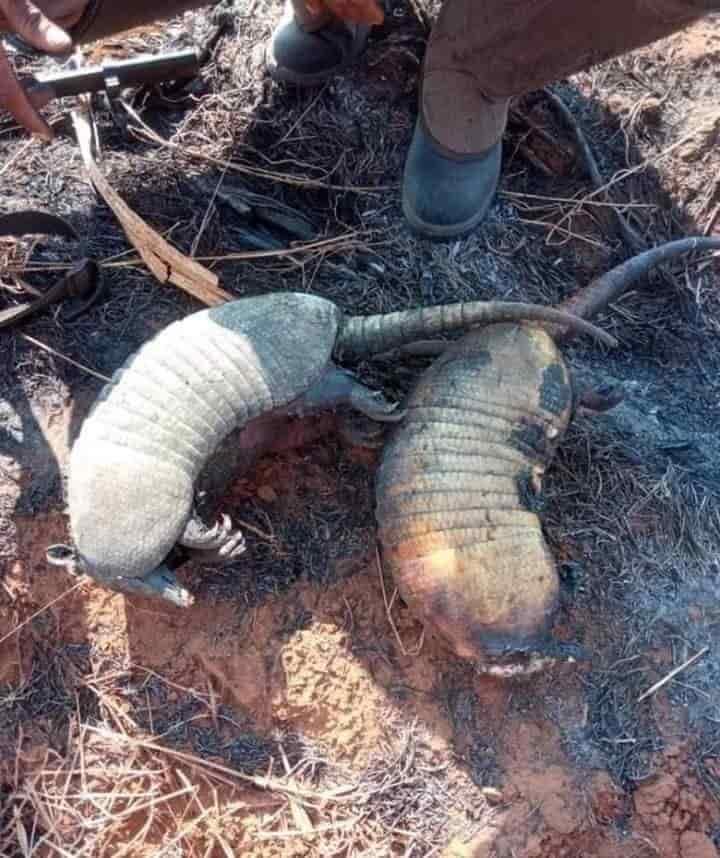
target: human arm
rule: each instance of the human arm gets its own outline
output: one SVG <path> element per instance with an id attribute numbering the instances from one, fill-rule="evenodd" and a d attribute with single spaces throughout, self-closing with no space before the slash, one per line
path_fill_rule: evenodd
<path id="1" fill-rule="evenodd" d="M 88 42 L 125 31 L 141 25 L 169 18 L 189 9 L 212 5 L 208 0 L 119 0 L 0 0 L 0 31 L 17 34 L 33 47 L 51 54 L 65 54 L 76 44 Z M 55 96 L 50 88 L 37 86 L 24 87 L 18 80 L 7 55 L 0 42 L 0 115 L 7 110 L 26 130 L 50 140 L 53 133 L 38 111 Z"/>
<path id="2" fill-rule="evenodd" d="M 0 32 L 10 32 L 21 36 L 27 43 L 41 51 L 61 54 L 71 50 L 72 40 L 66 29 L 76 24 L 81 18 L 85 0 L 46 0 L 40 4 L 26 0 L 0 0 Z M 52 92 L 45 88 L 37 87 L 28 91 L 21 85 L 16 76 L 5 51 L 0 42 L 0 109 L 6 110 L 23 126 L 29 131 L 47 139 L 52 135 L 49 127 L 37 110 L 52 99 Z"/>

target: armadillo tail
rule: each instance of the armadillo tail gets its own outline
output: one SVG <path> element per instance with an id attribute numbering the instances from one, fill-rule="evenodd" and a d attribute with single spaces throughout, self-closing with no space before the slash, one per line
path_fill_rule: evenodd
<path id="1" fill-rule="evenodd" d="M 595 326 L 563 310 L 516 302 L 484 302 L 478 301 L 437 306 L 364 317 L 348 317 L 342 325 L 335 345 L 335 354 L 338 359 L 357 359 L 374 355 L 397 348 L 420 339 L 447 334 L 477 326 L 506 322 L 536 322 L 562 325 L 578 333 L 585 333 L 610 346 L 616 345 L 614 338 Z"/>
<path id="2" fill-rule="evenodd" d="M 669 242 L 643 252 L 633 257 L 593 280 L 589 285 L 560 305 L 559 309 L 567 311 L 583 319 L 590 319 L 620 297 L 635 282 L 656 266 L 692 251 L 720 250 L 720 237 L 710 237 L 696 236 Z M 568 339 L 574 332 L 568 331 L 562 339 Z"/>

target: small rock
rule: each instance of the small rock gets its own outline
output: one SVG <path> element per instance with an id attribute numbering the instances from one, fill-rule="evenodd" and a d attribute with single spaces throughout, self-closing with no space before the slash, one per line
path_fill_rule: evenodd
<path id="1" fill-rule="evenodd" d="M 471 841 L 466 841 L 460 838 L 454 838 L 442 853 L 442 858 L 489 858 L 496 854 L 495 846 L 498 833 L 496 828 L 489 827 L 485 829 Z"/>
<path id="2" fill-rule="evenodd" d="M 273 503 L 277 501 L 278 497 L 277 493 L 271 486 L 267 485 L 263 485 L 258 488 L 257 493 L 258 497 L 262 500 L 268 503 Z"/>
<path id="3" fill-rule="evenodd" d="M 484 798 L 491 804 L 499 804 L 504 800 L 504 796 L 501 790 L 491 787 L 484 787 L 481 791 Z"/>

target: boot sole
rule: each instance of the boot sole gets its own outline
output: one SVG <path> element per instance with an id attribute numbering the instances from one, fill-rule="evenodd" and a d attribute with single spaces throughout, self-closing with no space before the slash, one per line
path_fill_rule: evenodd
<path id="1" fill-rule="evenodd" d="M 301 87 L 306 87 L 315 86 L 323 83 L 335 76 L 345 71 L 353 63 L 344 63 L 334 67 L 328 71 L 311 74 L 301 74 L 280 66 L 272 67 L 269 63 L 267 64 L 269 76 L 276 82 L 281 83 L 292 84 Z"/>
<path id="2" fill-rule="evenodd" d="M 437 225 L 424 221 L 415 213 L 403 192 L 402 201 L 402 208 L 403 214 L 412 232 L 419 237 L 425 238 L 435 241 L 443 241 L 454 238 L 462 238 L 472 233 L 485 217 L 491 205 L 495 195 L 491 195 L 478 212 L 465 221 L 454 225 Z"/>

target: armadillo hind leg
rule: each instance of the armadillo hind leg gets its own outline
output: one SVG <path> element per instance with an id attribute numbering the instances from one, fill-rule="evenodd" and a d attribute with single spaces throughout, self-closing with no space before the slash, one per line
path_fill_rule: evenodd
<path id="1" fill-rule="evenodd" d="M 613 409 L 623 401 L 624 397 L 623 391 L 619 386 L 607 385 L 595 388 L 587 388 L 581 391 L 578 396 L 577 405 L 578 413 L 591 415 L 604 413 Z"/>
<path id="2" fill-rule="evenodd" d="M 387 424 L 380 424 L 376 421 L 368 419 L 365 415 L 351 414 L 344 414 L 337 422 L 337 434 L 345 444 L 370 450 L 380 449 L 384 446 L 388 429 Z"/>
<path id="3" fill-rule="evenodd" d="M 165 600 L 179 607 L 190 607 L 194 602 L 194 597 L 185 588 L 181 586 L 172 570 L 163 564 L 143 577 L 119 577 L 96 579 L 103 586 L 116 592 L 128 595 L 137 595 L 148 598 Z"/>
<path id="4" fill-rule="evenodd" d="M 333 409 L 339 406 L 348 406 L 373 420 L 380 422 L 399 422 L 404 416 L 404 411 L 400 409 L 398 403 L 387 400 L 381 391 L 372 390 L 359 382 L 348 372 L 330 364 L 325 372 L 318 380 L 292 407 L 293 412 L 301 415 L 310 412 Z"/>
<path id="5" fill-rule="evenodd" d="M 242 531 L 233 529 L 228 515 L 223 515 L 220 521 L 212 527 L 208 527 L 197 515 L 193 515 L 188 522 L 178 542 L 195 559 L 202 563 L 218 563 L 225 564 L 233 561 L 245 551 L 246 546 Z"/>

